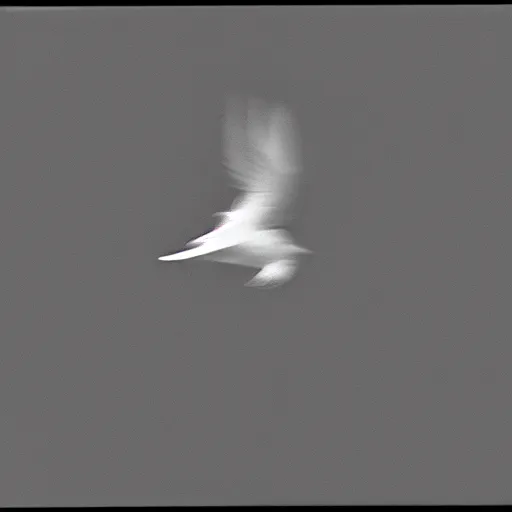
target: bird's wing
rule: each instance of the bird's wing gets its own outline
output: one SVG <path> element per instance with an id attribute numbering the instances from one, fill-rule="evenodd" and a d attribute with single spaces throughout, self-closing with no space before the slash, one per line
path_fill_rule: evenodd
<path id="1" fill-rule="evenodd" d="M 209 241 L 198 246 L 165 256 L 157 258 L 162 261 L 180 261 L 195 258 L 219 251 L 238 245 L 239 241 L 231 239 L 218 239 Z"/>
<path id="2" fill-rule="evenodd" d="M 186 244 L 187 249 L 170 255 L 159 257 L 158 259 L 164 261 L 176 261 L 189 259 L 198 257 L 240 245 L 251 238 L 252 232 L 239 225 L 227 223 L 197 238 L 190 241 Z"/>
<path id="3" fill-rule="evenodd" d="M 296 190 L 297 180 L 300 170 L 298 140 L 292 115 L 286 108 L 280 105 L 270 106 L 259 100 L 251 99 L 245 104 L 240 100 L 232 99 L 228 104 L 225 118 L 224 135 L 225 164 L 235 187 L 242 191 L 242 196 L 237 199 L 235 210 L 247 214 L 258 224 L 269 227 L 282 223 L 288 215 Z"/>

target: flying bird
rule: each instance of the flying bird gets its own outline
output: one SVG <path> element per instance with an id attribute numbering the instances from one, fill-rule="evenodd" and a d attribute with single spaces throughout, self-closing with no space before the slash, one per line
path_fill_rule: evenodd
<path id="1" fill-rule="evenodd" d="M 293 277 L 297 271 L 299 255 L 312 252 L 296 244 L 288 231 L 282 227 L 291 220 L 292 207 L 299 176 L 302 170 L 299 156 L 298 139 L 293 118 L 289 110 L 283 105 L 270 105 L 259 99 L 251 98 L 243 101 L 239 98 L 232 98 L 228 101 L 224 121 L 224 163 L 233 186 L 240 191 L 229 211 L 215 213 L 220 220 L 215 228 L 206 234 L 187 243 L 186 250 L 158 258 L 162 261 L 180 261 L 194 258 L 255 268 L 260 270 L 246 285 L 266 288 L 279 286 Z"/>

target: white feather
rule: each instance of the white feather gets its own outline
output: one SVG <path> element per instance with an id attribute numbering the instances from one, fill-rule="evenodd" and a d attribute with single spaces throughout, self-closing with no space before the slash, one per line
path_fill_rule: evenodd
<path id="1" fill-rule="evenodd" d="M 287 109 L 279 105 L 270 106 L 261 101 L 250 99 L 245 108 L 239 100 L 231 100 L 228 104 L 225 123 L 225 164 L 235 187 L 242 192 L 233 205 L 233 218 L 243 218 L 262 228 L 269 228 L 282 224 L 290 219 L 290 209 L 296 191 L 297 179 L 300 172 L 297 137 L 294 127 L 293 118 Z"/>

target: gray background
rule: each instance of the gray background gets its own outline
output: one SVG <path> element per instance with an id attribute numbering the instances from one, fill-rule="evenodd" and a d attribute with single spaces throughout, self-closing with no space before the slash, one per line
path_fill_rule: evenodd
<path id="1" fill-rule="evenodd" d="M 269 8 L 107 9 L 2 14 L 5 156 L 2 166 L 2 320 L 0 371 L 0 505 L 502 503 L 512 498 L 510 298 L 508 246 L 511 163 L 512 15 L 506 7 Z M 286 288 L 262 293 L 242 286 L 254 273 L 248 269 L 204 263 L 165 264 L 156 260 L 212 226 L 211 213 L 226 208 L 233 196 L 221 168 L 220 120 L 224 99 L 229 92 L 245 92 L 287 102 L 299 123 L 305 172 L 293 232 L 299 242 L 316 251 Z"/>

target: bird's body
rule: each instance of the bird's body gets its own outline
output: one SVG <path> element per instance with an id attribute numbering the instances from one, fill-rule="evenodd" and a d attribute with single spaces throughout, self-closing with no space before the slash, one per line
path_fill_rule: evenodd
<path id="1" fill-rule="evenodd" d="M 229 263 L 256 268 L 261 268 L 274 261 L 282 259 L 295 258 L 298 254 L 310 252 L 295 244 L 287 231 L 276 229 L 266 230 L 255 231 L 249 239 L 237 245 L 205 256 L 206 260 Z"/>
<path id="2" fill-rule="evenodd" d="M 294 180 L 299 170 L 297 154 L 289 112 L 281 108 L 268 109 L 253 100 L 250 104 L 245 122 L 243 112 L 230 103 L 226 119 L 225 142 L 225 163 L 236 186 L 243 192 L 234 202 L 230 211 L 217 214 L 222 217 L 219 225 L 208 233 L 189 242 L 187 250 L 159 258 L 164 261 L 174 261 L 198 258 L 203 260 L 257 268 L 261 271 L 247 284 L 251 286 L 273 287 L 281 284 L 293 277 L 298 267 L 298 255 L 312 252 L 295 244 L 290 234 L 280 227 L 293 193 Z"/>

